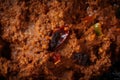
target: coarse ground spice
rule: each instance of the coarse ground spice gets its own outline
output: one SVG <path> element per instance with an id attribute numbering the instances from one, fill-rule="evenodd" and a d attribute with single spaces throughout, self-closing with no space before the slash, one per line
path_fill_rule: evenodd
<path id="1" fill-rule="evenodd" d="M 115 79 L 115 75 L 111 75 L 111 74 L 120 72 L 120 58 L 119 60 L 120 54 L 120 18 L 119 20 L 120 12 L 120 0 L 62 0 L 0 0 L 0 79 L 9 80 L 80 80 L 98 80 Z M 66 26 L 63 31 L 69 31 L 69 36 L 65 37 L 59 48 L 54 47 L 54 50 L 49 50 L 50 45 L 49 45 L 52 39 L 52 35 L 56 30 L 60 30 L 64 26 Z M 58 39 L 54 38 L 57 43 L 61 36 L 61 32 Z M 94 28 L 95 24 L 100 24 L 100 26 L 96 26 L 99 28 Z M 50 59 L 54 52 L 54 55 L 50 61 Z"/>

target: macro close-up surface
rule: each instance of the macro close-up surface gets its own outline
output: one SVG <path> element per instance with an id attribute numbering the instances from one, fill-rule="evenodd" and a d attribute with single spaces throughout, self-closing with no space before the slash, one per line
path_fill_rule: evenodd
<path id="1" fill-rule="evenodd" d="M 120 80 L 120 0 L 0 0 L 0 80 Z"/>

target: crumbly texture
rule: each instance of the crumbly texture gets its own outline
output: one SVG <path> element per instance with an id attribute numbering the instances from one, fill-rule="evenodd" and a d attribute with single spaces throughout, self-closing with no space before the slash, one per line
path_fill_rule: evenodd
<path id="1" fill-rule="evenodd" d="M 118 0 L 61 0 L 1 0 L 0 3 L 0 79 L 9 80 L 80 80 L 90 80 L 109 79 L 109 76 L 102 76 L 114 71 L 118 72 L 120 69 L 118 68 L 120 61 L 119 56 L 120 58 L 120 15 L 116 12 L 120 13 L 120 12 L 116 11 L 120 8 L 120 1 Z M 61 28 L 61 26 L 66 26 L 69 31 L 69 35 L 59 48 L 53 51 L 48 50 L 51 39 L 51 33 L 55 30 Z M 58 53 L 61 55 L 60 61 L 57 64 L 50 60 L 51 55 L 55 54 Z M 97 23 L 99 23 L 101 28 L 101 34 L 99 35 L 96 34 L 93 26 Z M 73 57 L 77 52 L 80 57 L 81 61 L 77 59 L 80 62 L 75 62 L 77 57 Z"/>

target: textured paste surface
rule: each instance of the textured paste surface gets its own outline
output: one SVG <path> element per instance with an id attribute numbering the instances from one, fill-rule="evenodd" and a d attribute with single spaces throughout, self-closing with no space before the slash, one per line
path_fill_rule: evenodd
<path id="1" fill-rule="evenodd" d="M 118 67 L 120 67 L 120 9 L 120 1 L 118 0 L 60 0 L 0 0 L 0 80 L 80 80 L 101 80 L 112 79 L 111 74 L 116 72 L 120 70 Z"/>

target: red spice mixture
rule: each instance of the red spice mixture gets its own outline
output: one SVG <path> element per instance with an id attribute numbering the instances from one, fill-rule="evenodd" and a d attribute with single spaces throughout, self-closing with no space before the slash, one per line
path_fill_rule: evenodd
<path id="1" fill-rule="evenodd" d="M 0 0 L 0 80 L 58 80 L 93 80 L 114 79 L 115 77 L 114 73 L 120 72 L 120 41 L 120 0 L 63 0 Z"/>

